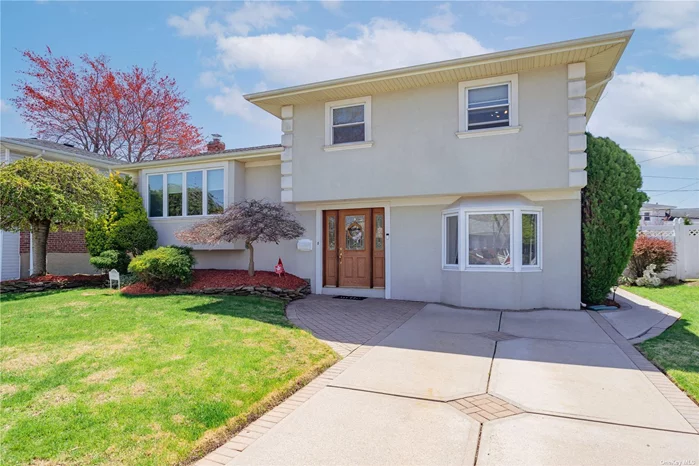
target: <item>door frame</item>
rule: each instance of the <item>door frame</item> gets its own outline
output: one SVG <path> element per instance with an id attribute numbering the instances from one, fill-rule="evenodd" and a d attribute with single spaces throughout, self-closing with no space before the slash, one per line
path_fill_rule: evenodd
<path id="1" fill-rule="evenodd" d="M 384 295 L 385 299 L 391 299 L 391 246 L 390 233 L 391 229 L 390 216 L 390 204 L 385 202 L 381 203 L 367 202 L 361 203 L 346 203 L 328 204 L 321 207 L 316 207 L 316 247 L 315 280 L 313 280 L 312 290 L 314 294 L 323 294 L 323 267 L 324 235 L 323 210 L 330 210 L 362 209 L 367 208 L 384 208 L 384 214 L 385 244 L 384 246 L 385 258 L 385 280 Z M 373 288 L 366 289 L 368 296 L 372 296 L 376 293 Z M 359 292 L 365 289 L 355 289 L 349 288 L 346 290 L 356 290 Z M 337 288 L 342 291 L 345 288 Z M 333 294 L 337 294 L 336 290 Z"/>

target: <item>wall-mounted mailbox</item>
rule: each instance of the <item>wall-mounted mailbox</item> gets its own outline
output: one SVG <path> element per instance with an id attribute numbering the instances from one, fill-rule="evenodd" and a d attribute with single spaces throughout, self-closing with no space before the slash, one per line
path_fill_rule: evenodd
<path id="1" fill-rule="evenodd" d="M 309 239 L 299 239 L 297 242 L 297 249 L 300 251 L 312 251 L 312 241 Z"/>

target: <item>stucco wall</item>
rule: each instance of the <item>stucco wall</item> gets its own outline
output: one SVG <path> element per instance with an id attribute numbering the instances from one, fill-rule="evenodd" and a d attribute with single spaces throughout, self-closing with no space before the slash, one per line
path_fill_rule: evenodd
<path id="1" fill-rule="evenodd" d="M 372 95 L 372 148 L 324 152 L 324 102 L 294 106 L 293 158 L 292 163 L 294 202 L 441 194 L 463 194 L 487 192 L 507 192 L 568 187 L 567 71 L 565 65 L 519 74 L 519 123 L 522 128 L 520 133 L 463 139 L 454 136 L 458 129 L 458 83 L 438 84 L 408 91 Z"/>
<path id="2" fill-rule="evenodd" d="M 296 250 L 297 240 L 284 241 L 277 245 L 273 243 L 267 244 L 259 244 L 255 246 L 255 265 L 257 270 L 265 270 L 272 271 L 280 256 L 288 272 L 301 277 L 310 279 L 314 278 L 315 251 L 305 252 L 300 252 Z M 251 199 L 266 199 L 276 202 L 280 202 L 280 168 L 278 164 L 270 166 L 246 168 L 244 174 L 244 197 Z M 236 269 L 247 269 L 248 263 L 248 251 L 243 249 L 236 251 L 196 251 L 195 256 L 198 262 L 196 268 Z M 315 241 L 315 212 L 296 212 L 292 205 L 288 207 L 307 230 L 303 237 Z"/>
<path id="3" fill-rule="evenodd" d="M 98 273 L 98 270 L 91 265 L 89 261 L 90 256 L 89 253 L 47 253 L 47 273 L 58 275 L 89 274 Z M 21 269 L 21 278 L 29 277 L 30 259 L 30 253 L 23 253 L 20 255 Z"/>

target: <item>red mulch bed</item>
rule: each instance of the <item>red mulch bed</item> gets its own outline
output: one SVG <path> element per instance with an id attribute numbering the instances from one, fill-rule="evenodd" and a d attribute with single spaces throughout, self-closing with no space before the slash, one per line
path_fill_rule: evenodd
<path id="1" fill-rule="evenodd" d="M 253 277 L 248 276 L 247 270 L 228 270 L 198 269 L 193 271 L 193 280 L 191 284 L 185 288 L 178 288 L 180 289 L 199 290 L 217 288 L 229 288 L 241 286 L 260 286 L 275 287 L 294 290 L 307 285 L 306 281 L 296 276 L 287 273 L 280 277 L 276 274 L 272 272 L 260 271 L 256 271 Z M 133 295 L 150 294 L 169 294 L 172 290 L 163 290 L 157 291 L 144 284 L 139 282 L 126 286 L 121 289 L 122 293 Z"/>
<path id="2" fill-rule="evenodd" d="M 106 275 L 101 274 L 97 275 L 80 274 L 72 275 L 55 275 L 48 274 L 41 276 L 34 276 L 16 280 L 8 280 L 1 282 L 9 284 L 19 282 L 44 283 L 56 283 L 79 282 L 83 283 L 88 282 L 102 282 L 106 279 Z"/>

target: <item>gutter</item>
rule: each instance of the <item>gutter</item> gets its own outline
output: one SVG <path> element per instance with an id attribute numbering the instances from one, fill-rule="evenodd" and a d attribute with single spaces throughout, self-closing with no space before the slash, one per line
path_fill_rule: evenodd
<path id="1" fill-rule="evenodd" d="M 586 92 L 590 92 L 589 91 L 605 85 L 612 80 L 615 76 L 615 72 L 613 71 L 612 71 L 609 76 L 601 81 L 586 88 Z"/>
<path id="2" fill-rule="evenodd" d="M 73 159 L 79 159 L 89 164 L 103 168 L 108 168 L 117 164 L 115 162 L 111 161 L 63 151 L 51 149 L 48 149 L 44 147 L 22 142 L 10 141 L 1 138 L 0 141 L 3 145 L 10 147 L 15 146 L 15 148 L 26 149 L 32 149 L 39 152 L 35 155 L 39 157 L 48 153 L 57 156 L 57 158 L 61 158 L 65 157 Z"/>
<path id="3" fill-rule="evenodd" d="M 234 160 L 241 160 L 252 159 L 269 156 L 281 155 L 283 148 L 282 146 L 263 149 L 225 153 L 216 153 L 208 155 L 202 155 L 156 160 L 141 162 L 122 164 L 110 167 L 111 169 L 116 170 L 131 171 L 154 167 L 167 166 L 196 164 L 196 163 Z"/>

